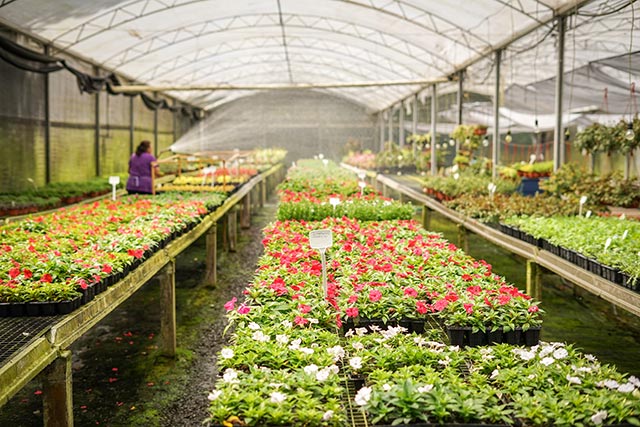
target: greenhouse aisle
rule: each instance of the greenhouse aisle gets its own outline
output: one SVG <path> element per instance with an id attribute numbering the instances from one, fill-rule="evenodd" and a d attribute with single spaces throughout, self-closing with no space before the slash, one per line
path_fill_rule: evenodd
<path id="1" fill-rule="evenodd" d="M 543 277 L 542 307 L 545 311 L 541 339 L 545 341 L 560 341 L 574 344 L 584 352 L 593 354 L 603 363 L 615 364 L 620 371 L 627 372 L 636 376 L 640 375 L 640 365 L 638 358 L 640 351 L 640 319 L 622 310 L 614 311 L 612 304 L 594 296 L 588 292 L 564 282 L 562 278 L 548 271 Z M 478 259 L 483 259 L 493 265 L 496 272 L 521 289 L 525 289 L 526 277 L 526 261 L 519 257 L 485 240 L 481 236 L 469 233 L 469 254 Z M 431 227 L 434 231 L 441 232 L 450 242 L 457 242 L 458 236 L 457 226 L 442 216 L 434 212 L 432 216 Z"/>
<path id="2" fill-rule="evenodd" d="M 101 425 L 106 426 L 199 426 L 207 416 L 207 394 L 213 388 L 216 372 L 216 354 L 224 343 L 223 332 L 226 325 L 224 303 L 239 294 L 253 276 L 256 262 L 262 251 L 262 228 L 274 219 L 277 199 L 273 194 L 263 209 L 255 211 L 250 229 L 239 231 L 239 245 L 236 254 L 219 251 L 218 284 L 215 288 L 207 288 L 200 283 L 204 270 L 205 241 L 203 237 L 185 251 L 177 260 L 176 285 L 177 295 L 178 355 L 175 361 L 160 356 L 157 347 L 160 328 L 159 287 L 157 281 L 152 280 L 72 346 L 73 358 L 74 391 L 73 400 L 75 424 L 79 426 Z M 0 424 L 21 427 L 42 427 L 41 381 L 35 379 L 0 410 Z"/>

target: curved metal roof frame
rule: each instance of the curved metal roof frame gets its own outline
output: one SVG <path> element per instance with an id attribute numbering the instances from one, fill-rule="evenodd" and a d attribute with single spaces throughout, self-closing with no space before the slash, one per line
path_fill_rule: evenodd
<path id="1" fill-rule="evenodd" d="M 10 26 L 47 42 L 59 51 L 67 51 L 150 85 L 159 84 L 169 77 L 175 85 L 189 86 L 196 82 L 213 86 L 235 70 L 235 82 L 239 76 L 282 84 L 325 81 L 329 78 L 340 78 L 339 82 L 348 83 L 360 78 L 366 70 L 370 82 L 392 75 L 413 81 L 441 79 L 473 65 L 473 72 L 479 76 L 493 67 L 490 53 L 498 49 L 512 51 L 531 49 L 526 34 L 553 32 L 555 14 L 578 13 L 576 33 L 597 35 L 596 40 L 586 40 L 590 47 L 603 53 L 609 49 L 623 49 L 624 43 L 607 37 L 620 31 L 620 26 L 601 20 L 589 21 L 590 16 L 615 13 L 636 0 L 477 0 L 463 3 L 453 0 L 267 0 L 103 0 L 92 2 L 84 0 L 65 0 L 64 4 L 42 0 L 0 0 L 0 20 Z M 376 88 L 337 88 L 329 90 L 361 104 L 365 100 L 368 108 L 380 110 L 403 100 L 421 90 L 420 86 L 408 85 L 384 89 Z M 272 61 L 282 60 L 283 67 L 262 77 L 243 68 L 256 66 L 256 61 L 245 59 L 273 52 Z M 182 99 L 190 99 L 202 106 L 202 101 L 213 97 L 194 97 L 186 93 L 172 92 Z M 235 98 L 231 92 L 215 95 L 215 105 Z M 544 75 L 554 69 L 540 64 Z M 585 54 L 574 62 L 588 61 L 587 48 Z M 530 61 L 531 54 L 520 55 L 520 60 Z M 233 46 L 242 53 L 233 56 L 230 51 Z M 314 55 L 323 57 L 323 61 L 309 61 Z M 243 65 L 227 65 L 226 61 L 236 61 Z M 544 59 L 553 56 L 547 48 Z M 313 69 L 304 66 L 305 61 L 314 65 Z"/>

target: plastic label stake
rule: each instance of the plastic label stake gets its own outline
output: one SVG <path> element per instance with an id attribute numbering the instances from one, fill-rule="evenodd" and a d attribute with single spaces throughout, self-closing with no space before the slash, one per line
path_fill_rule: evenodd
<path id="1" fill-rule="evenodd" d="M 584 204 L 585 204 L 587 200 L 587 196 L 582 196 L 579 201 L 579 216 L 582 216 L 582 208 Z"/>
<path id="2" fill-rule="evenodd" d="M 310 247 L 313 249 L 318 249 L 321 255 L 322 269 L 322 280 L 325 298 L 327 297 L 327 284 L 326 261 L 326 249 L 332 246 L 333 242 L 332 235 L 332 231 L 328 229 L 324 229 L 318 230 L 311 231 L 309 235 Z"/>
<path id="3" fill-rule="evenodd" d="M 359 181 L 359 183 L 358 184 L 361 190 L 361 196 L 364 196 L 364 188 L 365 188 L 367 184 L 363 181 Z"/>
<path id="4" fill-rule="evenodd" d="M 112 187 L 112 200 L 115 201 L 116 199 L 116 188 L 117 186 L 120 182 L 120 177 L 118 176 L 110 176 L 108 181 L 109 183 Z"/>
<path id="5" fill-rule="evenodd" d="M 332 205 L 334 213 L 335 213 L 336 206 L 340 204 L 340 199 L 336 197 L 331 197 L 329 200 L 330 205 Z"/>

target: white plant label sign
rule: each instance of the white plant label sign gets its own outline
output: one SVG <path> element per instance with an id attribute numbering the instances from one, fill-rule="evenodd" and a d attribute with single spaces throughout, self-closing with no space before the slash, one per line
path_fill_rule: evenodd
<path id="1" fill-rule="evenodd" d="M 327 278 L 326 255 L 326 249 L 332 246 L 333 242 L 332 231 L 328 229 L 324 229 L 320 230 L 314 230 L 310 232 L 309 237 L 310 245 L 312 249 L 318 249 L 321 255 L 322 269 L 322 282 L 324 291 L 325 299 L 327 296 Z"/>
<path id="2" fill-rule="evenodd" d="M 115 201 L 116 199 L 116 188 L 117 186 L 120 182 L 120 177 L 118 176 L 109 176 L 108 182 L 112 187 L 112 200 Z"/>

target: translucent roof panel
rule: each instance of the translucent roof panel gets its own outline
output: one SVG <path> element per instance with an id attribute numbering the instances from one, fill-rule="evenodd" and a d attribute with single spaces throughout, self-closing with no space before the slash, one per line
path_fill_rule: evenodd
<path id="1" fill-rule="evenodd" d="M 586 5 L 575 19 L 576 42 L 585 44 L 576 60 L 577 66 L 608 53 L 623 53 L 625 32 L 630 24 L 630 2 L 617 0 L 477 0 L 464 2 L 448 0 L 101 0 L 88 2 L 84 0 L 0 0 L 1 22 L 53 44 L 53 53 L 64 51 L 87 58 L 107 69 L 118 72 L 137 82 L 156 86 L 177 85 L 319 84 L 396 81 L 428 81 L 446 78 L 461 67 L 466 67 L 517 36 L 533 32 L 535 38 L 554 31 L 553 15 L 560 9 Z M 403 86 L 329 89 L 325 90 L 378 111 L 420 90 L 421 86 L 408 84 Z M 206 109 L 255 92 L 244 90 L 209 93 L 171 92 L 177 97 Z M 534 77 L 523 68 L 523 85 L 552 74 L 554 52 L 539 52 L 540 70 Z M 517 41 L 510 49 L 521 50 L 532 43 L 530 37 Z M 474 72 L 482 73 L 482 67 L 476 66 Z M 593 18 L 604 13 L 608 18 Z"/>

